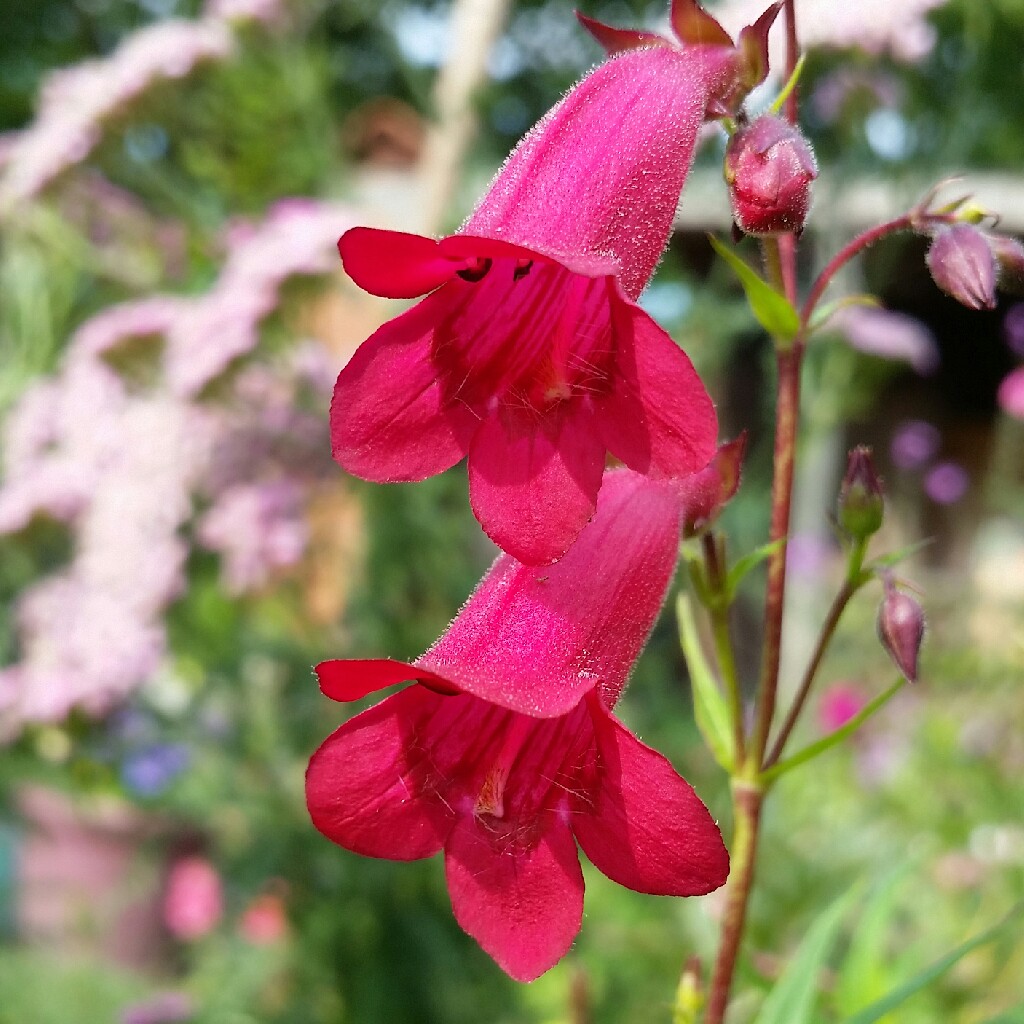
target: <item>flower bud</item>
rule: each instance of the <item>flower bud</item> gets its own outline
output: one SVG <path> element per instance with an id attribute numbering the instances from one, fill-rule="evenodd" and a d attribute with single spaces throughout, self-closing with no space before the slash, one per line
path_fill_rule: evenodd
<path id="1" fill-rule="evenodd" d="M 918 658 L 925 627 L 924 614 L 918 602 L 908 594 L 897 589 L 890 579 L 885 582 L 885 594 L 879 610 L 877 624 L 879 639 L 898 668 L 910 682 L 916 682 L 918 674 Z"/>
<path id="2" fill-rule="evenodd" d="M 995 291 L 997 274 L 996 261 L 989 240 L 982 231 L 966 223 L 959 223 L 938 230 L 926 257 L 929 270 L 936 285 L 949 296 L 967 307 L 978 310 L 994 308 L 996 303 Z"/>
<path id="3" fill-rule="evenodd" d="M 1024 295 L 1024 246 L 1017 239 L 1001 235 L 992 235 L 988 240 L 997 264 L 999 285 L 1003 289 L 1016 295 Z"/>
<path id="4" fill-rule="evenodd" d="M 810 203 L 810 184 L 817 176 L 816 160 L 808 142 L 797 128 L 784 119 L 774 115 L 764 115 L 738 130 L 730 140 L 725 156 L 724 175 L 729 188 L 734 219 L 741 230 L 752 235 L 767 235 L 802 231 Z"/>
<path id="5" fill-rule="evenodd" d="M 838 521 L 843 530 L 851 537 L 857 540 L 865 540 L 877 531 L 882 525 L 884 510 L 883 490 L 872 461 L 871 448 L 859 446 L 849 452 L 847 469 L 840 487 L 838 501 Z"/>

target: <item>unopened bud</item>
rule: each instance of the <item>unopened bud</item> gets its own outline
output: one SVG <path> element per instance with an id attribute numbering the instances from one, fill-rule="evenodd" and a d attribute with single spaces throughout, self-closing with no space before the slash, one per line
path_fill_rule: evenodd
<path id="1" fill-rule="evenodd" d="M 809 143 L 795 126 L 775 115 L 765 115 L 738 130 L 731 138 L 725 156 L 724 174 L 729 190 L 734 219 L 741 230 L 752 235 L 767 235 L 802 231 L 810 205 L 810 185 L 817 175 L 816 161 Z"/>
<path id="2" fill-rule="evenodd" d="M 840 486 L 838 502 L 838 521 L 843 530 L 856 540 L 865 540 L 879 530 L 882 524 L 884 512 L 884 501 L 881 483 L 873 465 L 871 448 L 859 446 L 849 452 L 847 469 Z"/>
<path id="3" fill-rule="evenodd" d="M 1024 246 L 1016 239 L 1001 235 L 993 235 L 988 238 L 998 269 L 999 287 L 1016 295 L 1024 295 Z"/>
<path id="4" fill-rule="evenodd" d="M 995 291 L 997 275 L 996 260 L 986 235 L 977 228 L 965 223 L 959 223 L 938 230 L 927 255 L 927 264 L 933 280 L 940 289 L 955 300 L 972 309 L 993 309 L 996 303 Z"/>
<path id="5" fill-rule="evenodd" d="M 910 682 L 916 682 L 918 674 L 918 658 L 925 627 L 924 614 L 918 602 L 906 592 L 897 589 L 890 579 L 885 582 L 885 594 L 879 610 L 877 625 L 880 641 L 898 668 Z"/>

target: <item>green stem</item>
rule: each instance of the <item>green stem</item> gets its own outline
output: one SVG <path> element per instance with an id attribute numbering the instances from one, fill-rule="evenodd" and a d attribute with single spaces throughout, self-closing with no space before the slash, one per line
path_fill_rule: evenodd
<path id="1" fill-rule="evenodd" d="M 760 769 L 768 742 L 777 700 L 786 576 L 786 554 L 791 510 L 799 407 L 800 374 L 803 346 L 798 339 L 790 350 L 778 351 L 778 377 L 770 542 L 778 544 L 769 559 L 768 566 L 764 624 L 764 645 L 755 729 L 751 746 L 751 755 Z"/>
<path id="2" fill-rule="evenodd" d="M 855 543 L 851 552 L 846 577 L 829 610 L 795 697 L 770 753 L 764 763 L 766 769 L 778 762 L 789 738 L 802 712 L 822 660 L 842 616 L 850 600 L 870 576 L 866 577 L 862 572 L 863 561 L 867 546 L 865 539 Z"/>
<path id="3" fill-rule="evenodd" d="M 713 533 L 707 532 L 702 540 L 711 592 L 714 598 L 709 607 L 718 666 L 729 702 L 735 752 L 735 764 L 741 764 L 745 755 L 745 735 L 741 692 L 730 633 L 729 610 L 721 557 L 717 539 Z"/>
<path id="4" fill-rule="evenodd" d="M 726 893 L 726 905 L 722 926 L 722 939 L 711 982 L 705 1024 L 723 1024 L 733 976 L 745 925 L 748 904 L 754 881 L 762 802 L 764 794 L 761 788 L 742 778 L 735 778 L 733 782 L 734 833 L 731 849 L 731 870 Z"/>

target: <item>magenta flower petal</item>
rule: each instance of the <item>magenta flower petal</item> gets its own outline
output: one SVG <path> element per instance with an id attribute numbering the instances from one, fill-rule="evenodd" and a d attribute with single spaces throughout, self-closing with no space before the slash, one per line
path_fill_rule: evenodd
<path id="1" fill-rule="evenodd" d="M 513 829 L 497 827 L 477 817 L 463 818 L 453 831 L 445 848 L 446 877 L 456 920 L 511 977 L 522 982 L 532 981 L 553 966 L 568 951 L 582 921 L 584 883 L 575 842 L 567 825 L 559 821 L 532 844 L 519 837 Z"/>
<path id="2" fill-rule="evenodd" d="M 576 11 L 577 19 L 605 49 L 610 54 L 616 54 L 627 50 L 653 46 L 671 46 L 670 41 L 655 33 L 639 30 L 620 29 L 605 24 Z"/>
<path id="3" fill-rule="evenodd" d="M 388 659 L 340 659 L 321 663 L 315 667 L 322 692 L 332 700 L 343 702 L 355 701 L 389 686 L 415 680 L 439 692 L 456 692 L 446 681 L 425 670 L 409 664 Z"/>
<path id="4" fill-rule="evenodd" d="M 438 853 L 451 827 L 453 816 L 442 800 L 430 799 L 429 774 L 423 767 L 423 757 L 412 738 L 429 722 L 438 700 L 445 699 L 415 685 L 351 719 L 332 734 L 313 755 L 307 773 L 307 804 L 317 828 L 332 840 L 359 854 L 409 861 Z"/>
<path id="5" fill-rule="evenodd" d="M 615 259 L 624 294 L 635 300 L 653 272 L 668 239 L 680 192 L 692 162 L 697 133 L 711 97 L 731 87 L 735 72 L 734 52 L 730 47 L 696 46 L 682 50 L 667 45 L 623 51 L 591 72 L 527 134 L 505 164 L 489 191 L 462 229 L 463 233 L 507 240 L 563 261 L 585 256 Z"/>
<path id="6" fill-rule="evenodd" d="M 619 355 L 615 389 L 595 403 L 598 408 L 597 420 L 609 450 L 630 468 L 663 476 L 686 476 L 704 468 L 716 453 L 717 420 L 713 404 L 688 357 L 645 312 L 636 307 L 622 305 L 617 310 L 618 336 L 623 339 Z"/>
<path id="7" fill-rule="evenodd" d="M 500 548 L 515 558 L 532 565 L 545 565 L 563 554 L 594 514 L 605 463 L 605 445 L 595 431 L 585 408 L 576 403 L 567 403 L 541 422 L 528 411 L 495 409 L 477 431 L 469 457 L 470 500 L 474 513 L 485 531 Z"/>
<path id="8" fill-rule="evenodd" d="M 679 48 L 667 43 L 621 53 L 585 77 L 517 147 L 460 233 L 437 242 L 396 232 L 349 231 L 338 244 L 347 269 L 356 281 L 377 294 L 409 296 L 432 290 L 419 305 L 373 335 L 339 374 L 331 418 L 333 456 L 350 473 L 375 481 L 417 480 L 446 469 L 470 450 L 473 507 L 490 536 L 525 563 L 543 565 L 563 555 L 591 515 L 605 451 L 628 450 L 627 464 L 668 476 L 700 470 L 713 456 L 716 426 L 713 407 L 688 361 L 632 303 L 649 279 L 665 247 L 704 113 L 715 98 L 733 93 L 740 68 L 732 45 L 698 45 Z M 624 423 L 628 439 L 613 440 Z"/>
<path id="9" fill-rule="evenodd" d="M 596 684 L 610 701 L 617 698 L 655 620 L 676 563 L 682 506 L 675 489 L 624 470 L 607 473 L 599 496 L 597 514 L 562 560 L 540 570 L 522 565 L 506 554 L 499 558 L 445 634 L 415 664 L 464 691 L 507 708 L 540 717 L 566 714 Z"/>
<path id="10" fill-rule="evenodd" d="M 464 266 L 464 262 L 446 257 L 437 241 L 413 234 L 360 227 L 355 227 L 346 232 L 338 242 L 338 249 L 347 273 L 357 285 L 372 294 L 392 298 L 413 298 L 429 292 L 447 281 Z"/>
<path id="11" fill-rule="evenodd" d="M 358 476 L 380 482 L 421 480 L 450 468 L 465 455 L 479 418 L 469 406 L 446 393 L 430 363 L 432 328 L 437 309 L 444 304 L 439 292 L 382 327 L 358 349 L 337 379 L 331 407 L 331 433 L 333 457 Z"/>
<path id="12" fill-rule="evenodd" d="M 591 701 L 599 760 L 604 776 L 595 798 L 576 800 L 572 828 L 586 855 L 602 873 L 622 885 L 641 892 L 671 895 L 700 895 L 720 887 L 728 877 L 729 859 L 719 829 L 696 794 L 665 757 L 640 742 L 597 701 Z"/>

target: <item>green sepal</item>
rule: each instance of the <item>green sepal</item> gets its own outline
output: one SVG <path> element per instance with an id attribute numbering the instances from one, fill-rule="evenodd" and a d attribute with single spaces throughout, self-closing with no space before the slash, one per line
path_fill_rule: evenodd
<path id="1" fill-rule="evenodd" d="M 790 342 L 796 337 L 800 328 L 800 319 L 796 310 L 786 297 L 762 279 L 752 268 L 730 249 L 713 236 L 708 236 L 713 248 L 731 267 L 742 284 L 752 311 L 757 320 L 772 337 Z"/>
<path id="2" fill-rule="evenodd" d="M 778 762 L 763 772 L 761 778 L 766 784 L 773 782 L 783 774 L 819 756 L 835 746 L 855 731 L 898 692 L 907 681 L 905 677 L 901 676 L 898 680 L 884 692 L 873 699 L 865 707 L 842 726 L 823 738 L 805 747 L 790 757 Z"/>
<path id="3" fill-rule="evenodd" d="M 681 648 L 689 671 L 696 723 L 706 744 L 717 762 L 730 775 L 735 768 L 735 747 L 728 708 L 717 681 L 702 649 L 690 600 L 687 594 L 680 592 L 675 603 Z"/>

